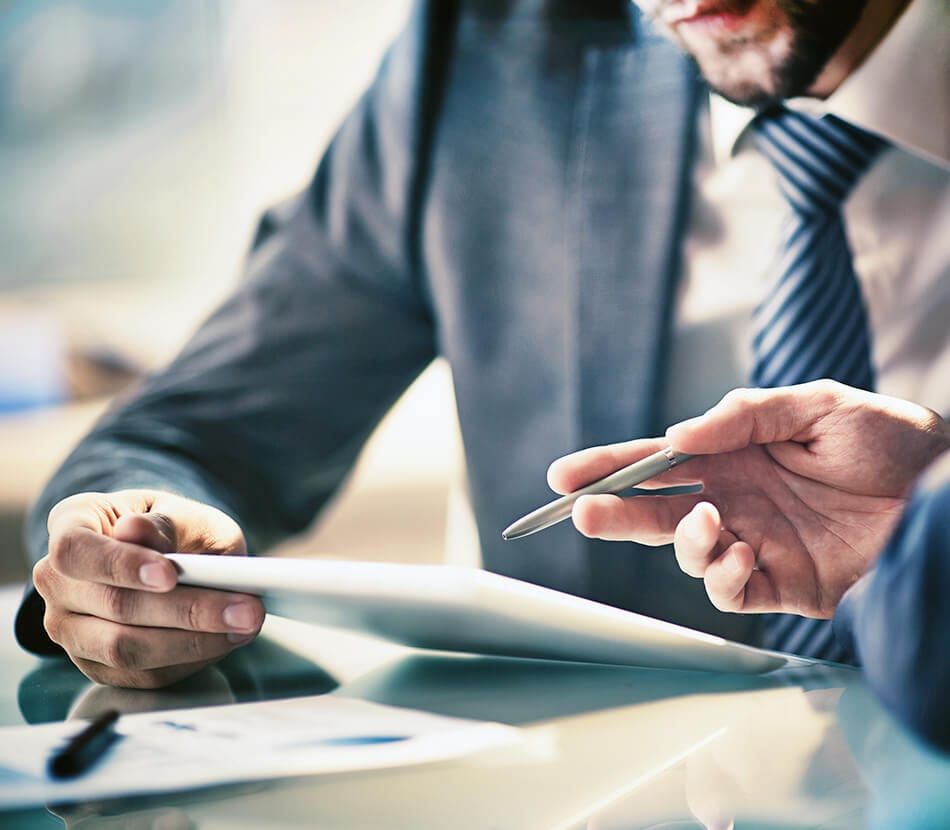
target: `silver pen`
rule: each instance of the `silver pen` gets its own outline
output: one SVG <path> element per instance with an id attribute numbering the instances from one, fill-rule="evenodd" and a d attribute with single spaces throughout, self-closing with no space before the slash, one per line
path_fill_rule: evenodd
<path id="1" fill-rule="evenodd" d="M 504 530 L 502 534 L 503 539 L 510 540 L 526 536 L 545 529 L 571 516 L 574 502 L 583 495 L 596 494 L 618 494 L 665 472 L 683 463 L 693 456 L 676 452 L 668 447 L 618 470 L 573 492 L 556 499 L 517 520 Z"/>

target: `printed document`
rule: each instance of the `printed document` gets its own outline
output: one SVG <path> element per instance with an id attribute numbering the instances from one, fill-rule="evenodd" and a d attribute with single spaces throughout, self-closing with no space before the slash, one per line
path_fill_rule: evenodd
<path id="1" fill-rule="evenodd" d="M 122 715 L 115 727 L 119 736 L 98 764 L 74 779 L 51 779 L 46 768 L 50 755 L 87 724 L 81 720 L 0 728 L 0 808 L 185 790 L 229 783 L 302 775 L 351 772 L 450 759 L 504 745 L 515 745 L 520 739 L 519 729 L 499 724 L 455 718 L 328 695 L 271 701 Z"/>

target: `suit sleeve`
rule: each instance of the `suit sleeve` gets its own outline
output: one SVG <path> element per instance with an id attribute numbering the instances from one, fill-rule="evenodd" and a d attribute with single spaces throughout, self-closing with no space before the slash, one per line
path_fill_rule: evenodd
<path id="1" fill-rule="evenodd" d="M 339 485 L 377 421 L 435 354 L 433 322 L 419 267 L 418 217 L 425 180 L 428 135 L 440 94 L 440 62 L 447 60 L 451 4 L 435 2 L 414 7 L 407 28 L 386 55 L 375 81 L 340 128 L 303 195 L 262 219 L 240 288 L 199 330 L 172 364 L 104 418 L 76 448 L 42 493 L 27 522 L 27 547 L 35 562 L 47 549 L 46 517 L 53 504 L 74 493 L 148 487 L 171 491 L 219 507 L 239 522 L 254 552 L 306 527 Z M 57 652 L 42 628 L 43 601 L 30 589 L 17 617 L 17 635 L 22 645 L 41 654 Z"/>
<path id="2" fill-rule="evenodd" d="M 950 515 L 950 451 L 936 461 L 921 480 L 899 524 L 878 561 L 877 565 L 847 592 L 838 607 L 834 622 L 837 636 L 850 643 L 860 657 L 869 687 L 902 723 L 929 742 L 945 750 L 950 750 L 950 719 L 946 703 L 950 696 Z"/>

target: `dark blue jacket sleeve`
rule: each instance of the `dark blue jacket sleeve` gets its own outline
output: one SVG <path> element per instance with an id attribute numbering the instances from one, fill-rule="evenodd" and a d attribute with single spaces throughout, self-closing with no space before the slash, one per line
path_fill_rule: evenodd
<path id="1" fill-rule="evenodd" d="M 950 451 L 939 458 L 923 476 L 895 532 L 882 553 L 876 566 L 848 591 L 840 603 L 835 618 L 836 635 L 852 645 L 859 657 L 869 686 L 898 719 L 925 740 L 945 750 L 950 750 L 950 571 Z"/>
<path id="2" fill-rule="evenodd" d="M 73 452 L 42 493 L 27 522 L 27 547 L 35 561 L 47 550 L 46 516 L 56 502 L 77 492 L 145 488 L 165 489 L 218 507 L 237 520 L 254 552 L 305 528 L 342 481 L 378 420 L 435 354 L 435 332 L 419 266 L 418 214 L 425 183 L 429 135 L 443 74 L 437 67 L 451 41 L 451 3 L 417 3 L 404 32 L 387 53 L 376 79 L 340 128 L 303 195 L 262 219 L 244 277 L 237 291 L 202 327 L 171 366 L 148 381 L 134 395 L 110 412 Z M 59 651 L 44 634 L 42 598 L 29 589 L 15 627 L 22 646 L 42 654 Z"/>

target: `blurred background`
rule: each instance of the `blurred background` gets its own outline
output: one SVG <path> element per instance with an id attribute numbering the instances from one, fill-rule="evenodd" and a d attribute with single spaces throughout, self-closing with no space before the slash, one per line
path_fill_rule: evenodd
<path id="1" fill-rule="evenodd" d="M 21 580 L 28 573 L 20 538 L 25 510 L 51 472 L 116 393 L 166 362 L 236 280 L 257 217 L 264 208 L 302 188 L 343 116 L 373 76 L 383 52 L 406 18 L 409 0 L 0 0 L 0 580 Z M 461 487 L 461 454 L 448 368 L 437 362 L 418 381 L 373 438 L 355 474 L 316 532 L 281 552 L 372 559 L 440 562 L 448 546 L 455 561 L 477 561 L 477 550 Z"/>

